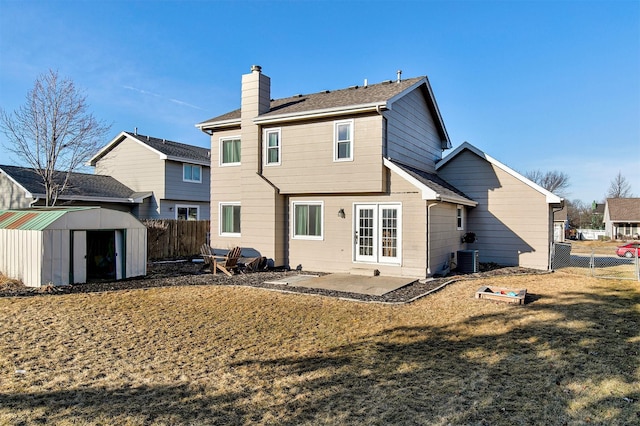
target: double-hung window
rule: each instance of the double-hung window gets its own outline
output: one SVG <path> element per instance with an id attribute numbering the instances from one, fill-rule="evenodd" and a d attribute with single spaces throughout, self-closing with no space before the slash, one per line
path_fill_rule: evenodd
<path id="1" fill-rule="evenodd" d="M 222 166 L 239 165 L 241 162 L 241 141 L 239 137 L 220 139 L 220 165 Z"/>
<path id="2" fill-rule="evenodd" d="M 353 120 L 345 120 L 343 121 L 338 121 L 334 122 L 334 161 L 353 161 L 353 130 L 354 124 Z"/>
<path id="3" fill-rule="evenodd" d="M 267 129 L 265 132 L 265 165 L 279 165 L 281 162 L 281 133 L 280 129 Z"/>
<path id="4" fill-rule="evenodd" d="M 226 202 L 220 203 L 219 226 L 221 236 L 240 236 L 241 232 L 241 207 L 239 202 Z"/>
<path id="5" fill-rule="evenodd" d="M 184 163 L 183 166 L 183 182 L 202 183 L 202 175 L 201 171 L 202 167 L 198 165 L 188 164 Z"/>
<path id="6" fill-rule="evenodd" d="M 294 239 L 310 239 L 319 240 L 323 239 L 323 202 L 308 202 L 292 202 L 293 218 L 293 230 L 292 234 Z"/>
<path id="7" fill-rule="evenodd" d="M 464 207 L 461 205 L 457 205 L 456 218 L 457 231 L 458 230 L 464 230 Z"/>

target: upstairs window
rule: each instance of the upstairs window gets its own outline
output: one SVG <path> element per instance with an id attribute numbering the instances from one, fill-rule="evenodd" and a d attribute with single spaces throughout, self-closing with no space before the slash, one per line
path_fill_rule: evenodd
<path id="1" fill-rule="evenodd" d="M 265 165 L 279 165 L 281 162 L 280 144 L 280 140 L 281 134 L 280 129 L 269 129 L 265 131 Z"/>
<path id="2" fill-rule="evenodd" d="M 353 120 L 347 120 L 345 121 L 339 121 L 334 123 L 334 161 L 353 161 Z"/>
<path id="3" fill-rule="evenodd" d="M 197 165 L 187 164 L 183 164 L 183 182 L 202 183 L 202 170 L 201 166 Z"/>
<path id="4" fill-rule="evenodd" d="M 241 142 L 240 138 L 231 138 L 227 139 L 220 139 L 220 165 L 226 165 L 224 166 L 235 165 L 239 165 L 241 161 Z"/>

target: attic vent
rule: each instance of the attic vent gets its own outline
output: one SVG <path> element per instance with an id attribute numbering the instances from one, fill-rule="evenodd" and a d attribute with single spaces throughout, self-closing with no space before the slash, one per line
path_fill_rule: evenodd
<path id="1" fill-rule="evenodd" d="M 357 85 L 353 85 L 355 86 L 350 86 L 349 89 L 356 89 L 360 86 Z"/>
<path id="2" fill-rule="evenodd" d="M 301 94 L 297 94 L 295 95 L 293 96 L 295 97 L 299 97 L 297 98 L 304 96 Z"/>
<path id="3" fill-rule="evenodd" d="M 325 90 L 324 93 L 330 93 L 330 90 Z"/>

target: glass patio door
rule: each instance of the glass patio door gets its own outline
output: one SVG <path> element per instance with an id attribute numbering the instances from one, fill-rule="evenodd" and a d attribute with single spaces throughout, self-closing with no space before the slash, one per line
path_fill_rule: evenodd
<path id="1" fill-rule="evenodd" d="M 355 206 L 354 246 L 355 261 L 360 262 L 401 264 L 401 204 L 367 204 Z"/>

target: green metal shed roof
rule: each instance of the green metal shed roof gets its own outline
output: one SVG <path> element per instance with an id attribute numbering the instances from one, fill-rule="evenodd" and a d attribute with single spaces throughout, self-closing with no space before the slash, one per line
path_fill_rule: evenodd
<path id="1" fill-rule="evenodd" d="M 67 213 L 75 211 L 93 209 L 97 207 L 51 207 L 47 208 L 34 208 L 28 209 L 0 210 L 0 229 L 42 230 L 46 229 L 49 225 Z"/>

